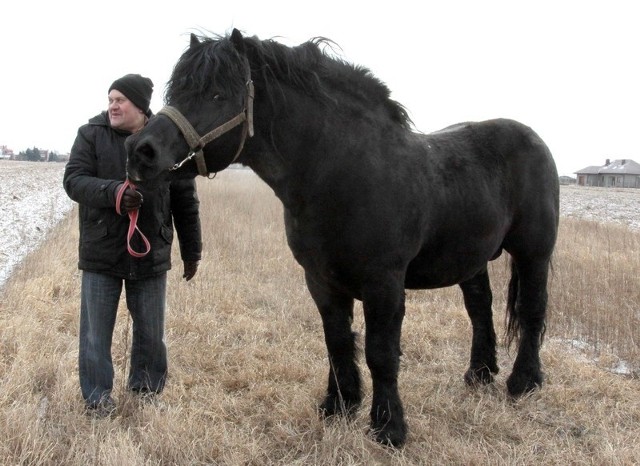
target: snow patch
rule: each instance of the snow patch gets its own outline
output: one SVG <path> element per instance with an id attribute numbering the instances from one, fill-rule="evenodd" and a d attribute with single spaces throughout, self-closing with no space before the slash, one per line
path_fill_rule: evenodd
<path id="1" fill-rule="evenodd" d="M 68 197 L 62 186 L 62 179 L 65 165 L 61 163 L 0 161 L 0 238 L 0 287 L 4 284 L 14 268 L 27 254 L 41 244 L 52 227 L 60 221 L 72 207 L 73 203 Z"/>

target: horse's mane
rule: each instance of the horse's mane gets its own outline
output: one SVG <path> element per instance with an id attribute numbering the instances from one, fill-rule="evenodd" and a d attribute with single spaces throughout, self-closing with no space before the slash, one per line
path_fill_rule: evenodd
<path id="1" fill-rule="evenodd" d="M 260 76 L 267 85 L 275 86 L 279 83 L 285 83 L 302 90 L 308 95 L 320 101 L 341 104 L 341 94 L 346 95 L 366 108 L 382 106 L 392 121 L 408 128 L 412 124 L 405 107 L 390 98 L 390 90 L 365 67 L 354 65 L 330 55 L 328 50 L 333 50 L 334 43 L 326 38 L 318 37 L 294 47 L 284 45 L 272 39 L 260 40 L 254 36 L 243 38 L 254 68 L 252 72 L 255 81 Z M 228 36 L 199 36 L 200 44 L 186 50 L 176 65 L 167 86 L 166 99 L 170 101 L 179 96 L 183 99 L 201 98 L 211 93 L 214 86 L 217 92 L 238 93 L 244 86 L 243 63 Z"/>
<path id="2" fill-rule="evenodd" d="M 185 51 L 176 64 L 166 87 L 165 98 L 167 102 L 175 102 L 179 100 L 190 101 L 213 97 L 214 91 L 230 94 L 240 91 L 244 87 L 243 68 L 243 62 L 229 41 L 223 37 L 209 37 L 199 36 L 200 43 L 194 46 L 193 44 Z"/>

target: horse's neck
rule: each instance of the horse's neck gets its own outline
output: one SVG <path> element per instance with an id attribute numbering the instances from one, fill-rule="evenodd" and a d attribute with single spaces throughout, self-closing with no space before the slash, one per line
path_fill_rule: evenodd
<path id="1" fill-rule="evenodd" d="M 294 105 L 290 103 L 283 115 L 274 120 L 271 115 L 266 118 L 257 118 L 254 122 L 256 129 L 255 139 L 248 142 L 248 151 L 250 155 L 245 163 L 265 182 L 270 186 L 283 203 L 286 209 L 296 210 L 301 200 L 300 185 L 309 177 L 309 173 L 314 171 L 314 155 L 325 141 L 315 137 L 310 142 L 305 135 L 319 133 L 318 127 L 323 123 L 316 118 L 309 118 L 310 113 L 308 107 L 303 104 Z M 260 111 L 260 102 L 255 103 L 256 112 Z M 299 99 L 287 99 L 291 102 Z"/>
<path id="2" fill-rule="evenodd" d="M 282 153 L 278 153 L 272 150 L 260 151 L 253 152 L 250 158 L 246 163 L 265 183 L 271 187 L 276 195 L 281 201 L 286 209 L 293 211 L 297 211 L 300 205 L 301 197 L 298 192 L 295 171 L 290 165 Z"/>

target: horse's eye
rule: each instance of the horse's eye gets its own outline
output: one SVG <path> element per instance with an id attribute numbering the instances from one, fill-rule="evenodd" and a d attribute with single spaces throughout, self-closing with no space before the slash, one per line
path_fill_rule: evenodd
<path id="1" fill-rule="evenodd" d="M 223 96 L 222 98 L 221 94 L 215 94 L 213 97 L 213 101 L 216 102 L 222 101 L 223 100 Z"/>

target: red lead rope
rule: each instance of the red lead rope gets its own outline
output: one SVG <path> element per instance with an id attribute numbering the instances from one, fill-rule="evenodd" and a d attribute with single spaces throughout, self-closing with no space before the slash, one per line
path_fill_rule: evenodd
<path id="1" fill-rule="evenodd" d="M 149 252 L 151 248 L 149 241 L 137 226 L 138 213 L 138 209 L 128 212 L 130 223 L 127 235 L 127 248 L 130 255 L 134 257 L 139 258 L 146 256 Z M 121 214 L 120 206 L 122 197 L 127 188 L 130 187 L 135 190 L 135 185 L 128 180 L 126 180 L 118 191 L 116 198 L 116 211 L 120 216 Z M 136 231 L 138 232 L 145 245 L 146 249 L 144 252 L 138 252 L 132 249 L 130 242 Z"/>

